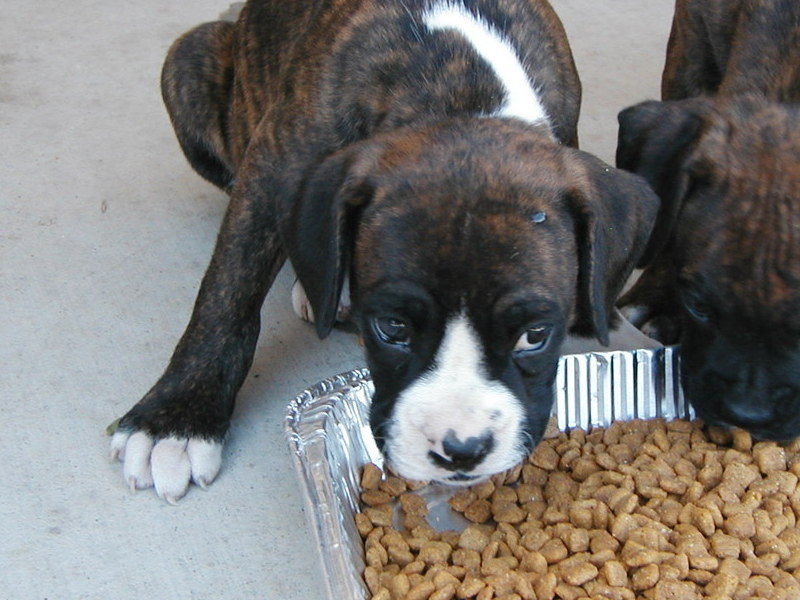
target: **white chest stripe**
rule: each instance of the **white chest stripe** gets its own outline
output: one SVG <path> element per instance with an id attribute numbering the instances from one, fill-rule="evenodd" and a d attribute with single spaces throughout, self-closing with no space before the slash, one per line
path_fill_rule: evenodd
<path id="1" fill-rule="evenodd" d="M 474 48 L 481 58 L 489 64 L 506 92 L 505 102 L 494 116 L 517 118 L 533 124 L 543 123 L 548 125 L 548 117 L 539 97 L 524 69 L 514 47 L 497 29 L 483 19 L 475 16 L 462 4 L 444 1 L 431 6 L 423 15 L 423 21 L 430 31 L 450 29 L 455 30 L 462 34 Z"/>

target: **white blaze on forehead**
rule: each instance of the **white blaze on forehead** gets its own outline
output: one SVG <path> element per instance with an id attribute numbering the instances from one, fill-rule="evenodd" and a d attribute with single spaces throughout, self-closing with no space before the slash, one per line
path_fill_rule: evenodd
<path id="1" fill-rule="evenodd" d="M 539 96 L 525 70 L 515 49 L 508 39 L 490 23 L 469 11 L 463 4 L 445 1 L 433 4 L 423 15 L 423 21 L 429 30 L 454 30 L 462 34 L 483 60 L 487 62 L 492 69 L 505 90 L 505 103 L 493 116 L 516 118 L 535 124 L 549 124 L 546 112 Z"/>
<path id="2" fill-rule="evenodd" d="M 414 479 L 445 479 L 454 474 L 431 463 L 428 453 L 432 451 L 444 457 L 443 440 L 451 430 L 460 441 L 491 434 L 494 441 L 493 449 L 471 474 L 478 475 L 489 475 L 511 467 L 522 458 L 525 451 L 521 443 L 521 432 L 524 410 L 519 400 L 503 383 L 489 379 L 486 371 L 483 346 L 468 318 L 461 314 L 449 320 L 432 368 L 398 397 L 387 434 L 387 451 L 393 467 L 405 476 Z"/>

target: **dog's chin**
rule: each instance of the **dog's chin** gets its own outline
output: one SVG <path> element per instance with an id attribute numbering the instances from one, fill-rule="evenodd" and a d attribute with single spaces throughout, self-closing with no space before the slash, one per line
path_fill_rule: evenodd
<path id="1" fill-rule="evenodd" d="M 408 481 L 430 482 L 455 487 L 467 487 L 481 482 L 491 477 L 491 474 L 477 474 L 466 472 L 447 472 L 440 469 L 425 469 L 411 468 L 401 460 L 395 461 L 391 457 L 384 454 L 385 465 L 391 472 Z"/>
<path id="2" fill-rule="evenodd" d="M 384 453 L 385 464 L 389 470 L 400 477 L 410 481 L 416 481 L 429 482 L 457 488 L 467 487 L 478 484 L 487 480 L 499 473 L 503 473 L 514 467 L 526 457 L 522 454 L 514 461 L 509 461 L 497 470 L 492 469 L 491 471 L 474 473 L 475 472 L 455 471 L 451 472 L 436 468 L 426 469 L 412 468 L 408 464 L 404 464 L 402 460 L 395 461 Z"/>

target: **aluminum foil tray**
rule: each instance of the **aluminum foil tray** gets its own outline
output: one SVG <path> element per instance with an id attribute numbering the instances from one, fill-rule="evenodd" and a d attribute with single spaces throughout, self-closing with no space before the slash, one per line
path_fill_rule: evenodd
<path id="1" fill-rule="evenodd" d="M 319 552 L 327 596 L 331 600 L 364 600 L 370 596 L 361 576 L 364 566 L 363 546 L 355 525 L 354 514 L 359 510 L 359 480 L 362 466 L 369 461 L 382 466 L 382 459 L 369 429 L 368 411 L 373 388 L 368 369 L 360 369 L 327 379 L 306 390 L 289 404 L 284 424 L 303 493 L 306 510 Z M 561 430 L 609 425 L 612 421 L 639 418 L 693 418 L 693 412 L 684 399 L 679 383 L 679 355 L 675 348 L 668 348 L 562 356 L 556 381 L 556 398 L 554 412 Z M 440 492 L 435 491 L 427 499 L 447 508 Z"/>

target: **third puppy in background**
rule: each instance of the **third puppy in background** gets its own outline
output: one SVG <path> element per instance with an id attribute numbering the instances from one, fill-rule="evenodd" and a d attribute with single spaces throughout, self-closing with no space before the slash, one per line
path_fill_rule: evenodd
<path id="1" fill-rule="evenodd" d="M 620 302 L 631 321 L 667 343 L 682 343 L 683 389 L 700 416 L 707 422 L 746 428 L 758 437 L 785 440 L 800 435 L 800 134 L 800 3 L 793 0 L 677 0 L 662 84 L 662 102 L 645 102 L 621 112 L 617 165 L 646 177 L 663 200 L 657 224 L 642 263 L 648 265 L 637 285 Z"/>

